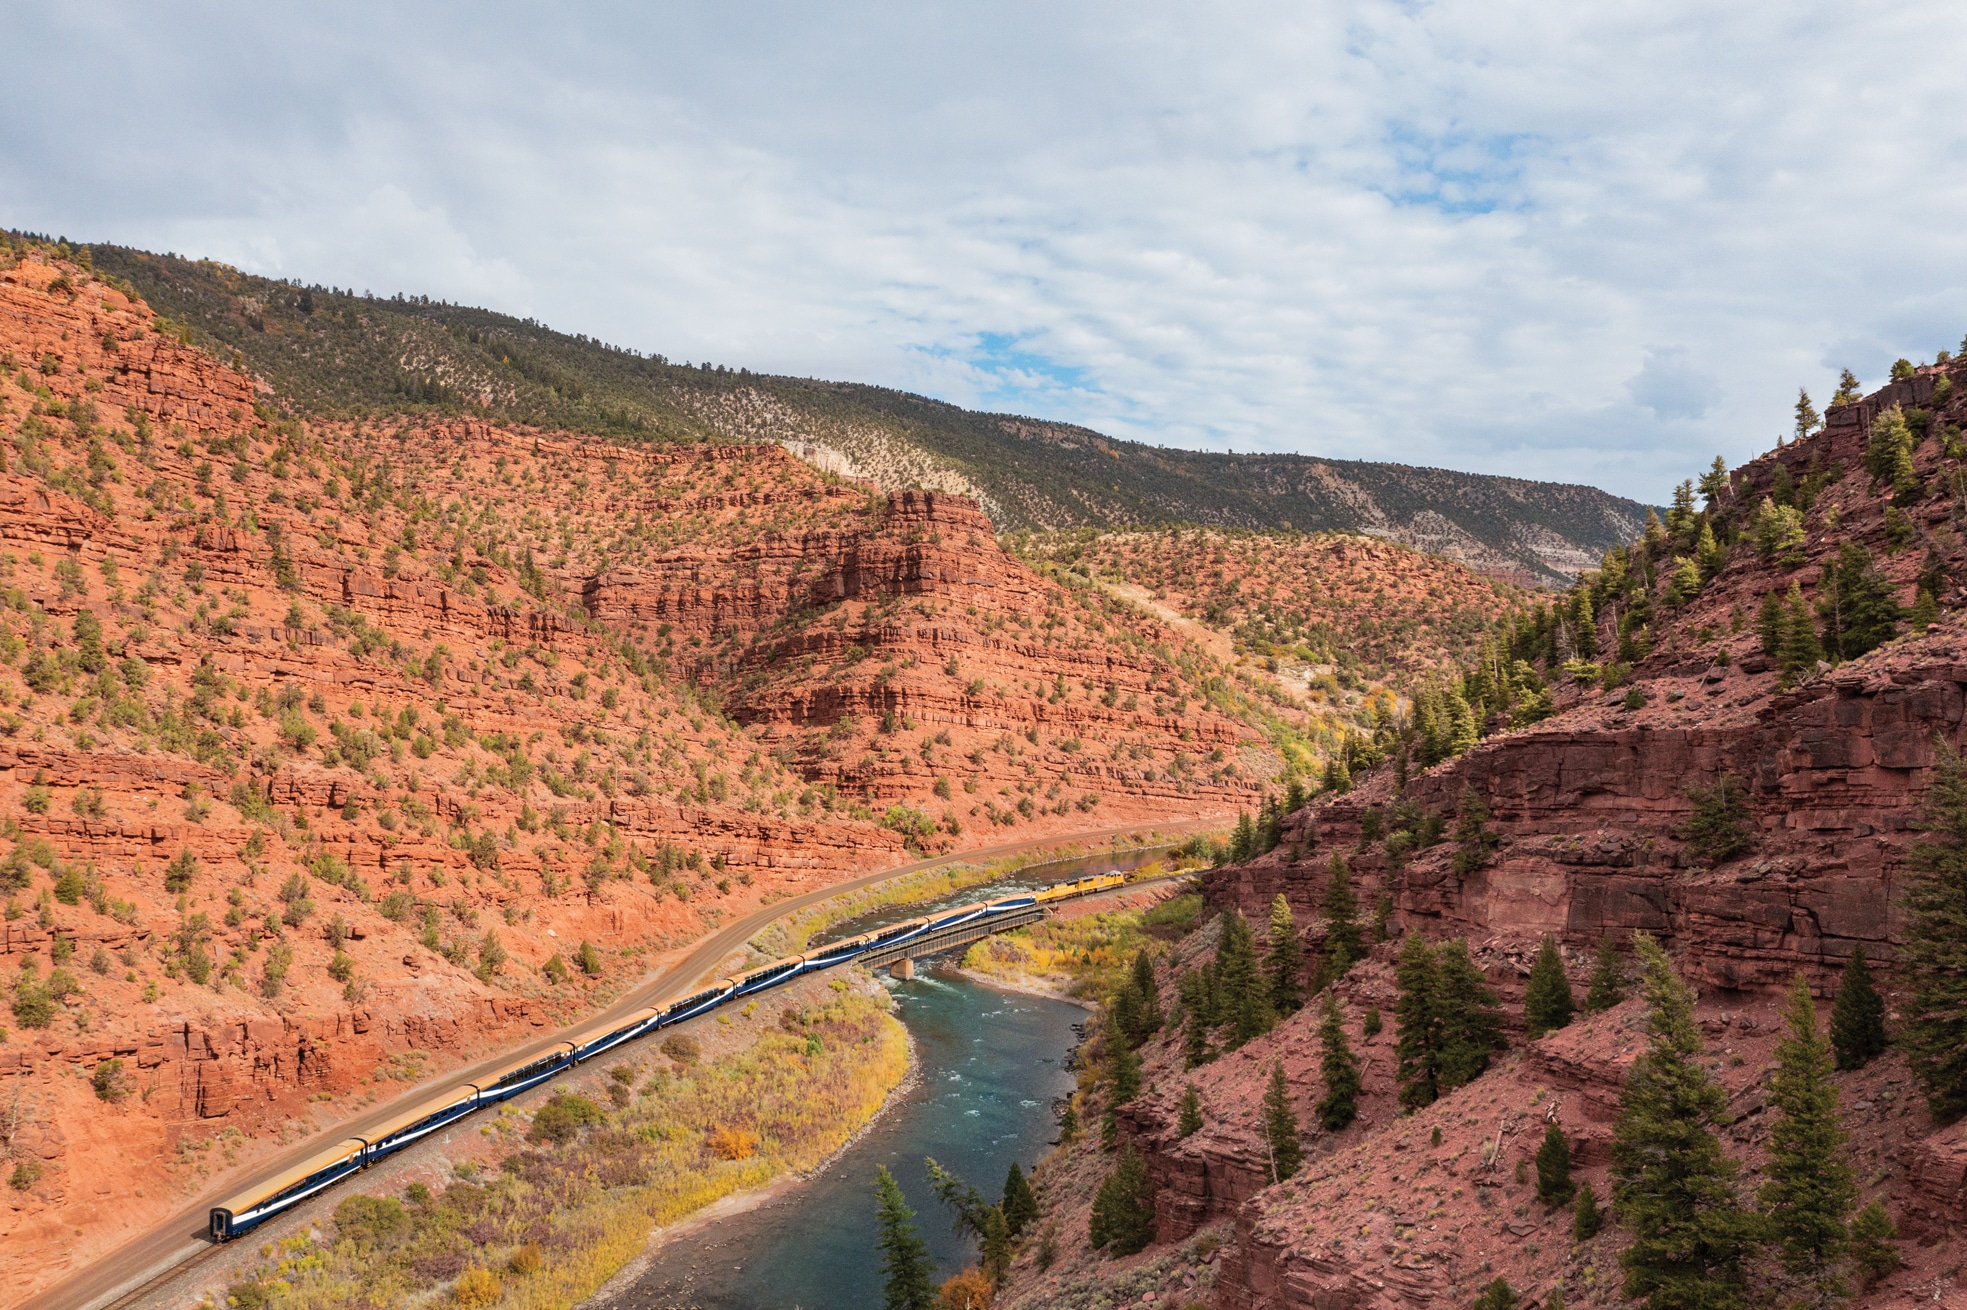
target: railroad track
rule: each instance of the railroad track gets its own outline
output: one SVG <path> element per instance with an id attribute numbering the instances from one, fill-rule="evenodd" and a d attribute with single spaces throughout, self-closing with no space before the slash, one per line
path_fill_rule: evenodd
<path id="1" fill-rule="evenodd" d="M 1219 817 L 1148 827 L 1138 824 L 960 852 L 916 862 L 824 888 L 761 909 L 710 935 L 676 966 L 568 1032 L 530 1042 L 496 1057 L 453 1072 L 439 1085 L 412 1092 L 333 1127 L 332 1131 L 356 1138 L 399 1115 L 402 1108 L 432 1096 L 440 1087 L 461 1087 L 515 1062 L 537 1057 L 566 1042 L 568 1037 L 676 1000 L 774 920 L 833 898 L 936 867 L 1002 858 L 1049 846 L 1099 842 L 1148 831 L 1171 837 L 1221 827 Z M 139 1305 L 212 1259 L 223 1248 L 205 1239 L 211 1204 L 222 1198 L 215 1187 L 170 1220 L 21 1304 L 21 1310 L 121 1310 Z M 309 1154 L 310 1147 L 300 1147 L 261 1165 L 254 1173 L 224 1189 L 227 1195 L 277 1177 Z"/>

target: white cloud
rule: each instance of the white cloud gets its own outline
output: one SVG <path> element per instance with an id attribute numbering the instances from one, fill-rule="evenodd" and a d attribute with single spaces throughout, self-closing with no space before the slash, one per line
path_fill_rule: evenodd
<path id="1" fill-rule="evenodd" d="M 0 222 L 226 258 L 258 271 L 490 305 L 669 356 L 872 381 L 1181 445 L 1286 449 L 1588 481 L 1652 499 L 1719 451 L 1735 462 L 1770 444 L 1800 383 L 1825 393 L 1840 365 L 1876 381 L 1895 356 L 1928 357 L 1967 328 L 1958 67 L 1967 18 L 1956 6 L 1653 5 L 1612 8 L 1521 2 L 1183 7 L 732 6 L 376 9 L 324 18 L 317 8 L 70 6 L 14 21 L 0 71 Z"/>

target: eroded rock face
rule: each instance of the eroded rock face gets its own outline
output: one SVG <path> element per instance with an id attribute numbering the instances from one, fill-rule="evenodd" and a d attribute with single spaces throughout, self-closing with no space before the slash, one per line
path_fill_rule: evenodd
<path id="1" fill-rule="evenodd" d="M 1924 782 L 1937 740 L 1962 745 L 1967 664 L 1961 635 L 1951 623 L 1792 693 L 1763 696 L 1705 726 L 1609 724 L 1600 729 L 1527 729 L 1493 739 L 1464 758 L 1413 780 L 1404 797 L 1425 810 L 1453 817 L 1464 787 L 1484 797 L 1501 843 L 1489 863 L 1468 877 L 1455 877 L 1446 843 L 1390 870 L 1379 850 L 1356 851 L 1364 813 L 1391 800 L 1383 785 L 1301 812 L 1278 851 L 1211 882 L 1211 896 L 1256 918 L 1280 890 L 1310 918 L 1322 893 L 1329 850 L 1344 850 L 1371 895 L 1391 893 L 1403 924 L 1441 935 L 1550 934 L 1585 949 L 1605 934 L 1644 930 L 1672 941 L 1691 976 L 1715 985 L 1749 989 L 1783 985 L 1801 968 L 1825 979 L 1860 945 L 1874 960 L 1891 956 L 1907 848 L 1917 838 Z M 1687 784 L 1726 773 L 1747 783 L 1755 844 L 1748 854 L 1707 868 L 1686 849 Z"/>

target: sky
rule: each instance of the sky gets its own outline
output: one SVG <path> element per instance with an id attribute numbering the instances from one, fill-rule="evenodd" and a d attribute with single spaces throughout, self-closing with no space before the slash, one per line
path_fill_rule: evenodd
<path id="1" fill-rule="evenodd" d="M 1734 465 L 1774 445 L 1801 386 L 1823 403 L 1844 366 L 1876 386 L 1899 356 L 1923 363 L 1967 336 L 1967 7 L 1956 3 L 1467 3 L 969 4 L 116 4 L 66 0 L 10 7 L 0 72 L 0 226 L 214 258 L 269 277 L 482 305 L 668 358 L 895 386 L 970 406 L 1060 419 L 1159 445 L 1378 459 L 1596 485 L 1654 503 L 1719 454 Z"/>

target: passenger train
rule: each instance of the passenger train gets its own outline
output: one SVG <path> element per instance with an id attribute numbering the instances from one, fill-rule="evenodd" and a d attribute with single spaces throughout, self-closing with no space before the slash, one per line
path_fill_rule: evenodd
<path id="1" fill-rule="evenodd" d="M 1123 885 L 1121 874 L 1101 874 L 991 901 L 974 903 L 909 920 L 815 948 L 733 977 L 719 978 L 695 994 L 670 1004 L 641 1010 L 623 1022 L 604 1020 L 575 1031 L 546 1050 L 514 1059 L 473 1081 L 429 1096 L 374 1128 L 369 1136 L 349 1136 L 312 1154 L 285 1172 L 233 1196 L 209 1211 L 209 1236 L 218 1243 L 232 1239 L 357 1172 L 484 1107 L 515 1097 L 554 1078 L 566 1069 L 662 1028 L 694 1018 L 730 1001 L 780 985 L 811 972 L 851 963 L 873 950 L 884 951 L 946 930 Z"/>

